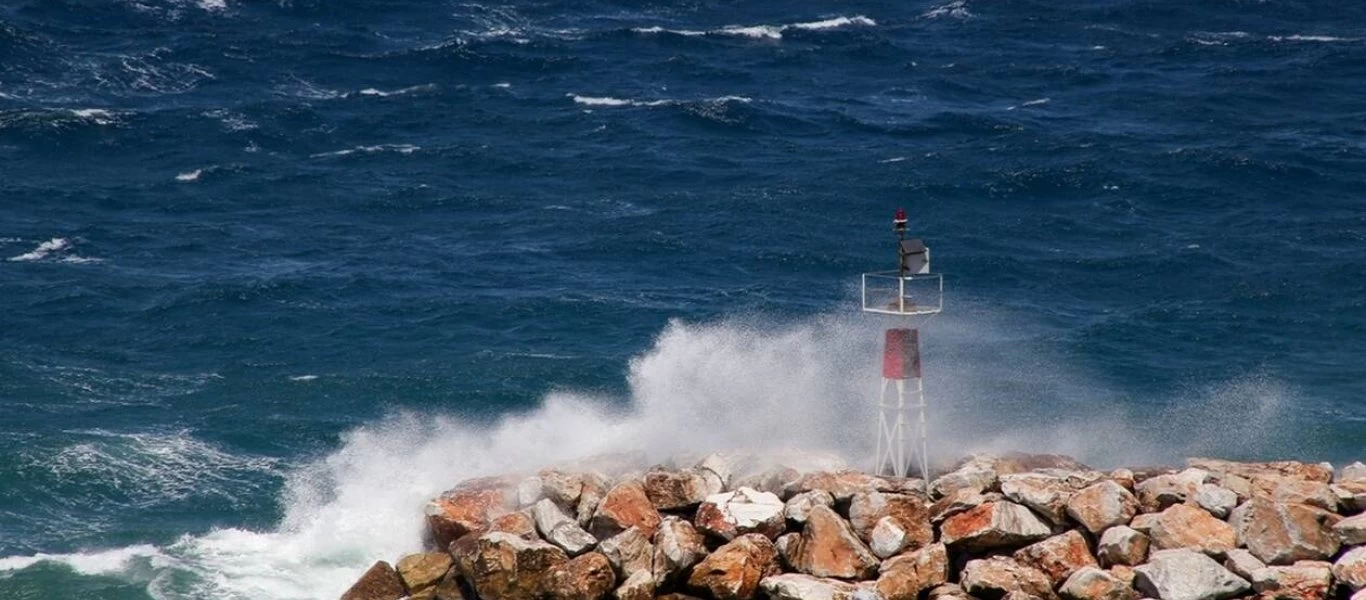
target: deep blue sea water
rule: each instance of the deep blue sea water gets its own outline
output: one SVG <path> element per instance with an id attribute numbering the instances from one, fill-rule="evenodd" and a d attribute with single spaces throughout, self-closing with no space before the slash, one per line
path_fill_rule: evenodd
<path id="1" fill-rule="evenodd" d="M 1188 455 L 1345 461 L 1366 458 L 1366 11 L 1362 2 L 1093 0 L 548 2 L 511 3 L 397 0 L 8 0 L 0 4 L 0 598 L 334 599 L 371 561 L 417 549 L 421 501 L 463 477 L 538 465 L 556 458 L 623 448 L 665 453 L 733 446 L 800 445 L 866 456 L 881 320 L 857 313 L 858 273 L 893 267 L 892 210 L 904 205 L 946 279 L 945 312 L 922 328 L 936 454 L 1011 448 L 1070 452 L 1099 465 L 1175 462 Z"/>

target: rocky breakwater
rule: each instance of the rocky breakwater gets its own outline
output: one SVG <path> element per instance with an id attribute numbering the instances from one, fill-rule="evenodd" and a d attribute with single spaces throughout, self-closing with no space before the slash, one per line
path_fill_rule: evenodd
<path id="1" fill-rule="evenodd" d="M 342 596 L 342 600 L 642 600 L 646 599 L 973 600 L 1226 600 L 1366 600 L 1366 466 L 1356 462 L 1335 473 L 1331 465 L 1290 462 L 1250 463 L 1191 458 L 1185 468 L 1094 470 L 1065 457 L 1044 455 L 972 456 L 932 481 L 881 477 L 846 469 L 829 459 L 788 461 L 720 454 L 646 469 L 636 457 L 617 457 L 583 466 L 547 469 L 528 477 L 493 477 L 462 482 L 426 506 L 430 550 L 375 564 Z"/>

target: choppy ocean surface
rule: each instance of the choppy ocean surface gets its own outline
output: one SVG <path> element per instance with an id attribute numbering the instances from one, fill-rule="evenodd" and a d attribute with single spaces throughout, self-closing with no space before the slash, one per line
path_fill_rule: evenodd
<path id="1" fill-rule="evenodd" d="M 892 267 L 891 210 L 905 205 L 946 278 L 946 312 L 923 328 L 935 452 L 1012 448 L 1069 452 L 1101 466 L 1175 461 L 1190 454 L 1345 461 L 1366 456 L 1366 3 L 980 0 L 885 2 L 554 1 L 512 4 L 403 0 L 11 0 L 0 5 L 0 598 L 334 599 L 368 564 L 418 547 L 422 501 L 460 479 L 603 450 L 799 445 L 866 454 L 881 320 L 857 314 L 857 274 Z"/>

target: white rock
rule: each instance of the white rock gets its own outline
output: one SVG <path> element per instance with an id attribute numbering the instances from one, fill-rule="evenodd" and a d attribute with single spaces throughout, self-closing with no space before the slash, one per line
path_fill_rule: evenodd
<path id="1" fill-rule="evenodd" d="M 872 531 L 870 538 L 869 547 L 878 558 L 885 559 L 897 554 L 907 547 L 909 541 L 907 533 L 898 524 L 896 520 L 889 516 L 879 519 Z"/>
<path id="2" fill-rule="evenodd" d="M 833 507 L 835 500 L 829 492 L 822 490 L 813 490 L 797 494 L 787 501 L 784 508 L 785 519 L 801 524 L 804 524 L 811 509 L 817 506 Z"/>
<path id="3" fill-rule="evenodd" d="M 550 499 L 546 498 L 538 501 L 532 507 L 532 516 L 537 529 L 542 536 L 546 536 L 560 524 L 573 521 L 559 506 Z"/>
<path id="4" fill-rule="evenodd" d="M 1135 587 L 1149 597 L 1161 600 L 1220 600 L 1244 594 L 1252 589 L 1249 582 L 1235 575 L 1204 554 L 1189 549 L 1177 549 L 1154 552 L 1147 563 L 1135 568 Z"/>
<path id="5" fill-rule="evenodd" d="M 1354 481 L 1366 481 L 1366 465 L 1359 461 L 1350 464 L 1344 467 L 1335 481 L 1339 482 Z"/>
<path id="6" fill-rule="evenodd" d="M 1238 498 L 1236 493 L 1213 484 L 1201 484 L 1195 491 L 1195 501 L 1202 508 L 1219 518 L 1225 518 L 1238 505 Z"/>
<path id="7" fill-rule="evenodd" d="M 1337 535 L 1344 545 L 1353 546 L 1366 544 L 1366 512 L 1358 515 L 1342 519 L 1338 523 L 1333 526 L 1333 531 Z"/>
<path id="8" fill-rule="evenodd" d="M 543 497 L 543 491 L 541 477 L 529 477 L 522 480 L 517 487 L 518 507 L 527 507 L 534 504 Z"/>
<path id="9" fill-rule="evenodd" d="M 1105 530 L 1101 536 L 1097 545 L 1097 557 L 1102 565 L 1107 567 L 1116 565 L 1135 566 L 1143 563 L 1147 557 L 1150 544 L 1149 538 L 1142 533 L 1127 526 L 1119 525 Z"/>
<path id="10" fill-rule="evenodd" d="M 852 584 L 837 580 L 814 577 L 809 575 L 789 573 L 764 577 L 760 582 L 760 587 L 770 600 L 851 600 L 864 597 L 859 595 L 859 588 Z"/>
<path id="11" fill-rule="evenodd" d="M 1228 569 L 1235 574 L 1250 581 L 1254 573 L 1266 567 L 1264 563 L 1253 555 L 1247 549 L 1238 548 L 1228 552 L 1224 565 Z"/>

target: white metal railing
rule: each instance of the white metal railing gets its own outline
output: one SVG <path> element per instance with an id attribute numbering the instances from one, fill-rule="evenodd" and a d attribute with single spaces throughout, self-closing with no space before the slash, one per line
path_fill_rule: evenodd
<path id="1" fill-rule="evenodd" d="M 897 270 L 862 274 L 862 311 L 884 314 L 909 316 L 935 314 L 942 310 L 943 283 L 941 274 L 933 273 L 910 274 L 903 276 Z"/>

